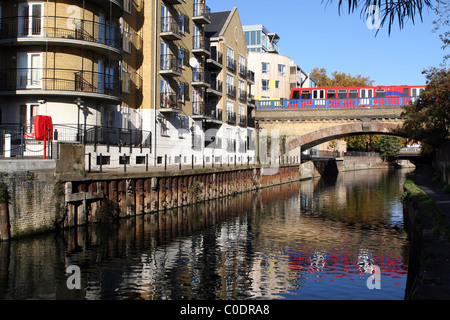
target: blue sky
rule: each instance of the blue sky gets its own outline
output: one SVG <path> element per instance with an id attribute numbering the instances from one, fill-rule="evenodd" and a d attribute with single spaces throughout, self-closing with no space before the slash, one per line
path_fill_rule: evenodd
<path id="1" fill-rule="evenodd" d="M 433 21 L 437 19 L 434 11 L 428 10 L 424 13 L 422 22 L 417 16 L 415 24 L 408 20 L 403 29 L 399 29 L 396 21 L 389 36 L 387 26 L 383 27 L 375 38 L 375 29 L 369 29 L 364 18 L 360 14 L 360 8 L 354 14 L 348 14 L 345 10 L 339 15 L 338 11 L 337 0 L 329 4 L 320 0 L 226 0 L 206 0 L 206 4 L 210 7 L 212 12 L 228 11 L 237 6 L 242 25 L 262 24 L 271 32 L 275 32 L 280 36 L 279 47 L 279 53 L 288 56 L 305 71 L 309 72 L 315 67 L 324 67 L 330 76 L 334 71 L 355 75 L 369 76 L 373 80 L 375 85 L 416 85 L 425 84 L 425 76 L 421 73 L 425 69 L 432 66 L 437 67 L 442 63 L 443 56 L 449 52 L 441 49 L 442 43 L 439 37 L 439 33 L 433 33 L 434 26 Z"/>

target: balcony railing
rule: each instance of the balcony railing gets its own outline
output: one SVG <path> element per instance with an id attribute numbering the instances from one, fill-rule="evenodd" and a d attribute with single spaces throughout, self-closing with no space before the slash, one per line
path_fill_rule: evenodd
<path id="1" fill-rule="evenodd" d="M 6 69 L 0 70 L 0 91 L 33 90 L 65 91 L 72 92 L 83 92 L 109 95 L 117 98 L 121 98 L 121 82 L 118 76 L 105 73 L 67 69 L 41 68 L 17 68 L 13 69 Z"/>
<path id="2" fill-rule="evenodd" d="M 248 123 L 248 122 L 247 118 L 248 119 L 246 115 L 243 115 L 239 114 L 238 117 L 238 124 L 241 126 L 246 127 Z"/>
<path id="3" fill-rule="evenodd" d="M 247 71 L 247 67 L 245 65 L 239 64 L 239 75 L 240 75 L 245 78 L 246 78 L 248 73 Z"/>
<path id="4" fill-rule="evenodd" d="M 228 84 L 227 85 L 227 95 L 229 95 L 231 97 L 235 98 L 236 96 L 236 87 L 234 85 Z"/>
<path id="5" fill-rule="evenodd" d="M 175 39 L 181 39 L 183 34 L 183 31 L 180 24 L 178 20 L 172 17 L 163 17 L 165 18 L 161 18 L 161 30 L 162 36 L 169 37 Z"/>
<path id="6" fill-rule="evenodd" d="M 107 45 L 119 50 L 122 49 L 122 37 L 120 29 L 109 24 L 103 24 L 87 20 L 64 17 L 52 16 L 46 17 L 9 17 L 1 19 L 0 40 L 22 38 L 26 37 L 36 39 L 40 37 L 45 38 L 79 40 L 99 44 Z"/>
<path id="7" fill-rule="evenodd" d="M 205 112 L 205 116 L 213 120 L 223 121 L 223 114 L 222 109 L 216 108 L 218 107 L 214 104 L 207 104 L 206 107 Z"/>
<path id="8" fill-rule="evenodd" d="M 182 69 L 183 63 L 182 59 L 179 58 L 171 54 L 166 54 L 168 55 L 161 55 L 161 59 L 160 63 L 161 63 L 160 67 L 161 71 L 175 74 L 180 75 L 182 74 Z"/>
<path id="9" fill-rule="evenodd" d="M 195 116 L 203 116 L 204 114 L 205 107 L 205 103 L 202 101 L 194 101 L 192 104 L 192 114 Z"/>
<path id="10" fill-rule="evenodd" d="M 182 106 L 178 101 L 178 95 L 175 93 L 161 93 L 160 96 L 160 109 L 165 109 L 169 110 L 180 111 L 182 110 Z"/>
<path id="11" fill-rule="evenodd" d="M 206 5 L 201 3 L 196 3 L 198 4 L 194 4 L 193 16 L 193 20 L 202 23 L 210 23 L 211 19 L 211 12 L 210 8 Z"/>
<path id="12" fill-rule="evenodd" d="M 228 57 L 227 58 L 227 68 L 230 70 L 235 72 L 236 70 L 236 60 L 232 59 L 234 58 Z"/>
<path id="13" fill-rule="evenodd" d="M 206 85 L 210 85 L 211 81 L 210 71 L 209 73 L 209 71 L 202 68 L 197 68 L 193 70 L 192 76 L 192 80 L 193 84 L 199 84 Z"/>
<path id="14" fill-rule="evenodd" d="M 247 102 L 247 92 L 245 90 L 239 89 L 238 91 L 239 95 L 239 99 L 243 101 Z"/>
<path id="15" fill-rule="evenodd" d="M 209 39 L 204 37 L 205 36 L 194 36 L 193 39 L 193 53 L 201 53 L 210 54 L 210 41 Z"/>
<path id="16" fill-rule="evenodd" d="M 236 113 L 232 111 L 228 111 L 226 112 L 227 118 L 227 122 L 231 124 L 236 124 Z"/>
<path id="17" fill-rule="evenodd" d="M 210 59 L 221 65 L 223 64 L 223 54 L 219 51 L 217 51 L 217 47 L 213 46 L 210 49 Z"/>
<path id="18" fill-rule="evenodd" d="M 211 90 L 212 89 L 218 92 L 222 93 L 223 87 L 223 81 L 222 81 L 218 79 L 214 79 L 216 80 L 211 80 L 210 82 L 211 86 Z"/>

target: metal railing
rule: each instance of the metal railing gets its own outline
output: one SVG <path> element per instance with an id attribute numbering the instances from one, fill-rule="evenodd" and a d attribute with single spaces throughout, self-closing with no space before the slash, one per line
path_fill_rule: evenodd
<path id="1" fill-rule="evenodd" d="M 0 70 L 0 91 L 31 90 L 53 90 L 64 91 L 85 92 L 111 95 L 118 98 L 121 98 L 121 82 L 118 76 L 111 75 L 111 74 L 88 71 L 84 71 L 69 69 L 43 68 L 16 68 L 14 69 L 6 69 Z"/>
<path id="2" fill-rule="evenodd" d="M 11 39 L 25 37 L 38 37 L 60 39 L 67 39 L 80 40 L 95 43 L 104 44 L 118 49 L 122 49 L 122 36 L 119 28 L 109 24 L 74 18 L 53 16 L 37 17 L 28 17 L 20 16 L 18 17 L 7 17 L 1 19 L 0 39 Z"/>
<path id="3" fill-rule="evenodd" d="M 162 17 L 161 20 L 161 33 L 173 33 L 177 35 L 182 36 L 183 32 L 179 20 L 178 20 L 173 17 Z"/>
<path id="4" fill-rule="evenodd" d="M 226 114 L 227 122 L 231 124 L 236 124 L 236 113 L 233 111 L 226 111 Z"/>
<path id="5" fill-rule="evenodd" d="M 193 50 L 204 50 L 208 52 L 210 52 L 210 40 L 207 38 L 203 36 L 194 36 L 193 39 Z"/>
<path id="6" fill-rule="evenodd" d="M 160 96 L 160 108 L 165 109 L 169 108 L 170 109 L 175 109 L 182 110 L 182 106 L 179 102 L 178 99 L 178 95 L 175 93 L 161 93 Z"/>
<path id="7" fill-rule="evenodd" d="M 211 19 L 211 10 L 208 6 L 204 4 L 199 3 L 195 5 L 194 4 L 193 16 L 194 18 L 199 17 L 204 17 L 209 20 Z"/>
<path id="8" fill-rule="evenodd" d="M 182 73 L 183 62 L 182 59 L 181 59 L 177 57 L 172 54 L 167 54 L 165 55 L 161 55 L 160 64 L 160 69 L 163 71 L 170 71 L 178 73 Z"/>
<path id="9" fill-rule="evenodd" d="M 401 106 L 408 105 L 410 101 L 414 102 L 417 97 L 388 97 L 384 98 L 371 98 L 325 99 L 311 99 L 289 100 L 262 100 L 258 102 L 258 109 L 264 110 L 265 109 L 293 109 L 316 108 L 345 108 L 368 107 L 378 107 Z"/>

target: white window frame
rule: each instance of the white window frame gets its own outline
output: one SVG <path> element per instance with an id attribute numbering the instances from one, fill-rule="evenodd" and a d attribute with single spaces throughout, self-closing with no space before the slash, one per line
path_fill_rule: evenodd
<path id="1" fill-rule="evenodd" d="M 131 93 L 132 84 L 131 71 L 124 67 L 122 69 L 122 91 L 126 93 Z"/>
<path id="2" fill-rule="evenodd" d="M 123 51 L 127 52 L 128 53 L 132 53 L 132 33 L 130 30 L 129 26 L 123 28 Z"/>
<path id="3" fill-rule="evenodd" d="M 278 72 L 279 76 L 286 76 L 286 65 L 282 64 L 278 64 Z"/>
<path id="4" fill-rule="evenodd" d="M 262 81 L 261 86 L 262 84 L 261 90 L 264 91 L 268 91 L 270 88 L 270 80 L 264 79 L 260 80 Z"/>
<path id="5" fill-rule="evenodd" d="M 17 57 L 17 88 L 22 89 L 38 88 L 42 88 L 42 75 L 43 53 L 41 52 L 18 52 Z M 32 66 L 33 57 L 39 57 L 39 66 Z M 23 61 L 26 64 L 22 65 Z M 26 61 L 23 60 L 26 59 Z"/>
<path id="6" fill-rule="evenodd" d="M 261 65 L 262 74 L 268 74 L 270 71 L 270 62 L 262 62 Z"/>
<path id="7" fill-rule="evenodd" d="M 19 19 L 18 23 L 19 33 L 20 36 L 34 37 L 38 37 L 42 36 L 43 32 L 43 21 L 42 21 L 44 14 L 44 6 L 43 2 L 26 2 L 24 3 L 20 3 L 18 6 L 18 13 Z M 40 22 L 40 30 L 39 34 L 33 34 L 33 6 L 35 6 L 36 5 L 40 5 L 41 7 L 40 18 L 39 16 Z M 22 15 L 22 14 L 24 7 L 28 7 L 28 17 L 26 22 L 28 25 L 26 32 L 27 33 L 23 35 L 22 30 L 24 30 L 25 19 Z"/>

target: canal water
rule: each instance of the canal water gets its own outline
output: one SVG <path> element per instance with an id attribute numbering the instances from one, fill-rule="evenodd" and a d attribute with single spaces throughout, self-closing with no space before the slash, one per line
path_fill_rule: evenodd
<path id="1" fill-rule="evenodd" d="M 406 170 L 379 170 L 342 173 L 336 177 L 322 178 L 286 184 L 165 212 L 127 219 L 114 226 L 93 226 L 67 230 L 61 233 L 29 238 L 0 244 L 0 299 L 62 299 L 66 300 L 117 299 L 177 300 L 192 299 L 240 300 L 249 299 L 403 299 L 408 267 L 408 240 L 403 228 L 401 193 Z M 75 271 L 67 270 L 70 265 Z"/>

